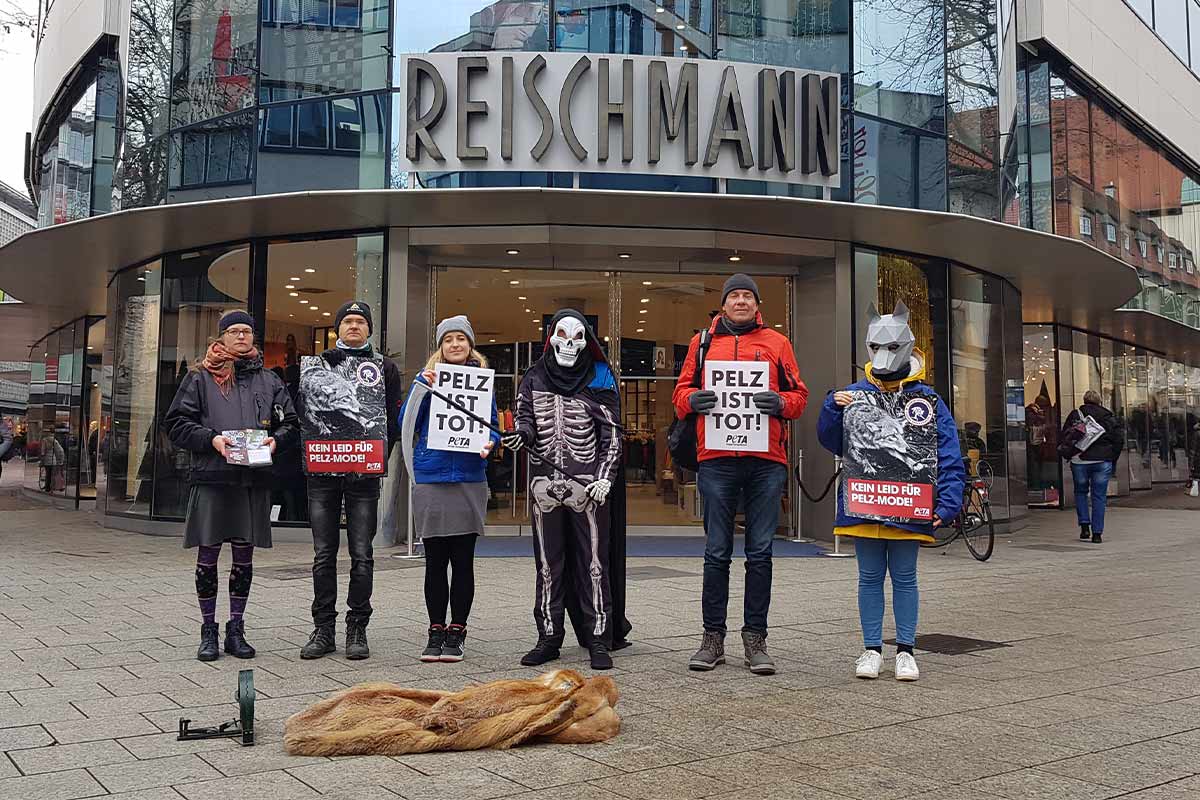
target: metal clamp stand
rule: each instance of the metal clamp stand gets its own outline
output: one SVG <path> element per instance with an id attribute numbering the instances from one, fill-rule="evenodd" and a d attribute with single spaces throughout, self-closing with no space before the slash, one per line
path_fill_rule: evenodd
<path id="1" fill-rule="evenodd" d="M 191 719 L 180 718 L 177 741 L 240 737 L 242 746 L 252 746 L 254 742 L 254 710 L 255 692 L 253 684 L 253 670 L 248 669 L 239 671 L 238 680 L 238 689 L 234 697 L 239 702 L 240 714 L 239 719 L 222 723 L 214 727 L 190 728 Z"/>

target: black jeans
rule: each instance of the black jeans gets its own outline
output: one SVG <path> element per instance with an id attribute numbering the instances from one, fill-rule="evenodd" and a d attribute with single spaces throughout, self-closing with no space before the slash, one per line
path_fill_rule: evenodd
<path id="1" fill-rule="evenodd" d="M 702 608 L 704 630 L 725 633 L 729 590 L 729 574 L 734 542 L 734 519 L 741 499 L 745 512 L 745 561 L 744 630 L 766 633 L 772 581 L 772 545 L 779 518 L 782 496 L 788 473 L 786 465 L 756 457 L 720 457 L 699 464 L 698 488 L 703 500 L 703 515 L 706 540 L 703 577 Z"/>
<path id="2" fill-rule="evenodd" d="M 376 477 L 353 478 L 331 477 L 309 477 L 308 482 L 310 524 L 313 532 L 315 556 L 313 566 L 314 600 L 311 608 L 314 621 L 317 626 L 333 624 L 336 620 L 337 576 L 337 560 L 340 544 L 340 518 L 344 498 L 347 521 L 347 539 L 351 562 L 346 623 L 366 625 L 372 613 L 373 555 L 372 541 L 377 530 L 377 508 L 380 495 L 380 479 Z"/>

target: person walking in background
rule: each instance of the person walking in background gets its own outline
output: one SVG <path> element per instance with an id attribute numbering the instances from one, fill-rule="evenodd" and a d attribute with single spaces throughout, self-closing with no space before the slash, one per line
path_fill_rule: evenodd
<path id="1" fill-rule="evenodd" d="M 696 413 L 699 469 L 697 483 L 703 502 L 703 520 L 706 537 L 702 598 L 703 635 L 700 648 L 689 661 L 690 670 L 708 671 L 723 663 L 735 515 L 740 505 L 745 509 L 746 578 L 742 635 L 746 665 L 756 674 L 773 674 L 776 668 L 766 649 L 767 624 L 772 582 L 772 546 L 787 478 L 787 421 L 801 417 L 809 393 L 799 374 L 791 343 L 781 334 L 763 324 L 758 286 L 748 275 L 736 274 L 724 282 L 721 311 L 709 328 L 711 340 L 704 360 L 769 362 L 769 386 L 753 395 L 755 410 L 768 416 L 769 451 L 758 453 L 726 451 L 705 444 L 705 416 L 717 406 L 716 392 L 693 386 L 701 335 L 693 336 L 672 399 L 679 420 Z"/>
<path id="2" fill-rule="evenodd" d="M 916 395 L 909 402 L 924 408 L 925 425 L 935 425 L 937 467 L 930 521 L 880 522 L 850 515 L 844 491 L 838 493 L 834 535 L 854 537 L 859 578 L 858 604 L 865 651 L 855 661 L 856 678 L 878 679 L 882 661 L 885 575 L 891 575 L 897 648 L 894 675 L 899 681 L 916 681 L 920 676 L 914 653 L 919 610 L 917 563 L 920 544 L 934 542 L 933 530 L 951 524 L 960 512 L 965 486 L 965 472 L 955 420 L 944 401 L 925 382 L 925 357 L 915 346 L 915 338 L 908 324 L 908 309 L 899 303 L 896 313 L 879 317 L 872 305 L 865 346 L 872 359 L 865 367 L 866 378 L 826 397 L 818 422 L 818 438 L 822 445 L 836 456 L 843 456 L 845 410 L 856 401 L 853 393 L 878 392 Z M 873 448 L 882 461 L 890 452 L 879 431 L 865 431 L 863 447 Z M 933 420 L 928 420 L 929 408 L 933 408 Z M 903 440 L 895 445 L 905 447 Z"/>
<path id="3" fill-rule="evenodd" d="M 378 475 L 351 474 L 347 475 L 310 475 L 307 480 L 310 522 L 314 546 L 312 615 L 315 628 L 300 653 L 302 659 L 316 659 L 334 651 L 337 590 L 337 559 L 341 538 L 341 518 L 344 504 L 346 521 L 346 538 L 351 561 L 346 618 L 345 655 L 348 660 L 361 660 L 370 657 L 366 631 L 372 612 L 371 601 L 373 590 L 373 542 L 378 526 L 378 507 L 382 480 Z M 338 337 L 334 346 L 319 356 L 332 368 L 351 357 L 370 360 L 376 356 L 369 339 L 373 330 L 372 310 L 366 302 L 353 300 L 341 305 L 334 318 Z M 399 436 L 399 411 L 403 397 L 401 372 L 393 361 L 385 357 L 382 361 L 388 441 L 386 459 Z M 302 407 L 310 400 L 303 389 L 298 393 Z"/>
<path id="4" fill-rule="evenodd" d="M 218 659 L 218 628 L 215 617 L 218 588 L 218 560 L 223 543 L 231 543 L 232 561 L 228 582 L 230 614 L 224 642 L 224 652 L 239 658 L 253 658 L 255 650 L 245 639 L 243 617 L 252 583 L 254 548 L 272 546 L 271 518 L 271 469 L 231 464 L 227 459 L 229 443 L 221 432 L 249 429 L 269 431 L 266 444 L 273 455 L 299 443 L 298 419 L 285 385 L 275 374 L 265 369 L 255 341 L 254 320 L 246 311 L 238 310 L 223 314 L 218 324 L 218 337 L 210 343 L 205 354 L 185 376 L 162 423 L 174 446 L 191 451 L 190 492 L 186 514 L 184 548 L 198 548 L 195 576 L 196 591 L 203 620 L 197 660 L 208 661 Z"/>
<path id="5" fill-rule="evenodd" d="M 0 477 L 2 477 L 4 463 L 12 459 L 15 455 L 14 431 L 11 422 L 8 418 L 0 418 Z"/>
<path id="6" fill-rule="evenodd" d="M 430 450 L 426 441 L 431 396 L 413 385 L 400 416 L 416 413 L 413 448 L 414 485 L 412 495 L 415 535 L 421 538 L 425 553 L 424 597 L 429 620 L 428 643 L 419 660 L 426 662 L 457 662 L 463 659 L 467 624 L 474 597 L 474 556 L 477 537 L 484 534 L 488 489 L 486 470 L 488 457 L 500 438 L 494 430 L 480 453 Z M 441 320 L 436 329 L 437 345 L 416 382 L 430 387 L 435 381 L 435 368 L 441 363 L 487 368 L 487 359 L 475 349 L 475 335 L 467 316 L 460 315 Z M 490 419 L 493 426 L 499 427 L 497 408 L 493 397 Z M 410 408 L 410 402 L 416 394 L 423 395 L 416 408 Z M 450 611 L 450 622 L 447 627 L 447 605 Z"/>
<path id="7" fill-rule="evenodd" d="M 1067 416 L 1059 441 L 1069 442 L 1068 432 L 1089 418 L 1103 428 L 1091 437 L 1086 432 L 1081 442 L 1086 444 L 1085 448 L 1074 447 L 1074 452 L 1069 461 L 1073 480 L 1077 515 L 1080 531 L 1079 538 L 1100 544 L 1104 530 L 1108 483 L 1113 474 L 1124 443 L 1124 435 L 1119 419 L 1108 409 L 1101 405 L 1100 393 L 1089 389 L 1084 395 L 1084 403 Z"/>

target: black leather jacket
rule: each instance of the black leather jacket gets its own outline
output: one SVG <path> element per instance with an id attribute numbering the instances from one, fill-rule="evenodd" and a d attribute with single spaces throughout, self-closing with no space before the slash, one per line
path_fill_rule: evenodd
<path id="1" fill-rule="evenodd" d="M 1087 461 L 1101 461 L 1116 462 L 1124 446 L 1124 433 L 1121 423 L 1110 410 L 1098 405 L 1085 404 L 1070 413 L 1065 421 L 1062 435 L 1080 419 L 1080 409 L 1105 428 L 1105 434 L 1101 435 L 1087 450 L 1079 454 L 1080 458 Z"/>

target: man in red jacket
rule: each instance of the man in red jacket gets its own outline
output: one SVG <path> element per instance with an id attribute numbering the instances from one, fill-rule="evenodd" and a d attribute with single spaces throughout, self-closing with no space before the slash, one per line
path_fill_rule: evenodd
<path id="1" fill-rule="evenodd" d="M 760 295 L 755 281 L 741 273 L 728 278 L 722 291 L 722 313 L 712 322 L 706 361 L 767 362 L 769 386 L 750 395 L 755 411 L 767 416 L 768 450 L 753 452 L 710 449 L 705 442 L 705 416 L 716 408 L 719 396 L 701 381 L 701 388 L 693 386 L 700 336 L 693 337 L 672 399 L 679 419 L 696 412 L 699 469 L 698 488 L 702 498 L 706 540 L 702 599 L 704 634 L 701 647 L 689 662 L 689 669 L 708 671 L 723 663 L 728 599 L 729 571 L 733 552 L 734 518 L 740 503 L 745 513 L 746 578 L 742 635 L 746 664 L 755 674 L 773 674 L 776 668 L 765 647 L 772 578 L 772 545 L 787 477 L 787 421 L 801 417 L 809 392 L 801 379 L 789 339 L 764 325 L 759 310 Z"/>

